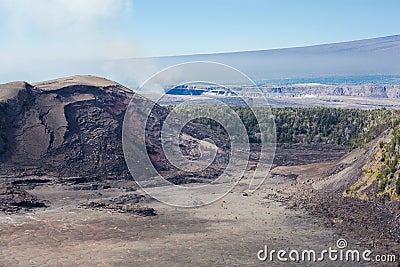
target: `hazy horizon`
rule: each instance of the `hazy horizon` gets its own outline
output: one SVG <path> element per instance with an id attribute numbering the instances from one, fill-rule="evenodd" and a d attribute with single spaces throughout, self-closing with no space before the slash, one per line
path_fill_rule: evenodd
<path id="1" fill-rule="evenodd" d="M 399 34 L 397 26 L 400 22 L 398 17 L 399 3 L 394 0 L 388 0 L 383 3 L 372 0 L 354 0 L 350 2 L 345 0 L 317 2 L 311 0 L 297 1 L 291 0 L 273 1 L 253 0 L 249 1 L 231 0 L 192 2 L 174 0 L 170 1 L 116 0 L 102 0 L 100 5 L 96 0 L 79 1 L 75 0 L 37 1 L 22 0 L 17 2 L 10 0 L 3 0 L 0 4 L 0 34 L 4 37 L 0 47 L 8 49 L 1 52 L 2 58 L 27 56 L 32 59 L 38 56 L 53 59 L 84 59 L 99 60 L 138 57 L 154 57 L 178 55 L 220 53 L 234 51 L 248 51 L 307 46 L 311 45 L 359 40 Z"/>
<path id="2" fill-rule="evenodd" d="M 33 82 L 80 74 L 87 74 L 103 76 L 125 84 L 140 83 L 164 67 L 190 60 L 209 60 L 231 65 L 255 79 L 266 79 L 338 75 L 396 75 L 400 73 L 393 63 L 398 62 L 397 54 L 370 55 L 370 50 L 349 61 L 346 53 L 332 54 L 328 50 L 321 59 L 317 54 L 310 59 L 304 46 L 340 43 L 345 41 L 362 40 L 384 36 L 398 37 L 400 19 L 397 15 L 400 6 L 398 1 L 390 0 L 383 3 L 371 0 L 355 0 L 350 2 L 345 0 L 316 2 L 309 0 L 299 2 L 294 0 L 272 1 L 255 0 L 185 1 L 102 0 L 100 4 L 97 0 L 80 1 L 76 0 L 38 1 L 23 0 L 19 1 L 5 0 L 0 2 L 0 34 L 3 38 L 0 44 L 0 57 L 2 61 L 0 68 L 0 83 L 18 80 Z M 146 57 L 145 61 L 138 65 L 128 62 L 126 67 L 121 61 Z M 251 56 L 252 51 L 268 51 L 268 57 Z M 302 72 L 292 68 L 304 62 L 307 63 Z M 350 66 L 353 61 L 357 63 L 357 71 Z M 364 68 L 377 63 L 374 69 Z M 282 55 L 286 51 L 296 54 Z M 281 54 L 274 56 L 271 51 Z M 329 53 L 334 58 L 328 59 Z M 245 64 L 237 64 L 238 60 Z"/>

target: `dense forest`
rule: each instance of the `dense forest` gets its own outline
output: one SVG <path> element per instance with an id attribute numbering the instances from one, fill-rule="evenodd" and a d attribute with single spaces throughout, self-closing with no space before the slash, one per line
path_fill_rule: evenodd
<path id="1" fill-rule="evenodd" d="M 400 123 L 400 111 L 391 111 L 382 109 L 378 110 L 331 109 L 329 108 L 285 108 L 281 109 L 273 109 L 272 111 L 275 116 L 275 120 L 277 132 L 277 143 L 333 143 L 338 145 L 347 146 L 350 148 L 355 148 L 372 140 L 378 136 L 385 130 Z"/>
<path id="2" fill-rule="evenodd" d="M 373 110 L 340 109 L 330 108 L 282 108 L 270 109 L 275 122 L 277 143 L 284 143 L 288 144 L 301 143 L 309 144 L 314 143 L 336 144 L 342 146 L 346 146 L 352 149 L 368 142 L 379 136 L 383 131 L 400 123 L 400 111 L 381 109 Z M 233 107 L 232 109 L 237 113 L 244 124 L 248 133 L 250 142 L 260 142 L 260 135 L 257 120 L 250 108 L 242 107 Z M 215 121 L 206 118 L 208 114 L 217 112 L 215 107 L 197 106 L 193 106 L 189 108 L 197 114 L 204 114 L 204 117 L 194 120 L 193 122 L 203 124 L 223 134 L 226 134 L 221 125 Z M 168 106 L 171 111 L 175 106 Z M 265 114 L 269 113 L 266 108 Z"/>

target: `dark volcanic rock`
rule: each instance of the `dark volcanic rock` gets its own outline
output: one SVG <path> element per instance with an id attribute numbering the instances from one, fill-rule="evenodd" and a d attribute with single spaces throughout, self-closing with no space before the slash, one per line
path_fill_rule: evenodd
<path id="1" fill-rule="evenodd" d="M 328 145 L 315 143 L 317 144 L 278 144 L 276 150 L 274 160 L 274 164 L 281 166 L 292 166 L 315 163 L 321 162 L 334 161 L 339 159 L 347 153 L 347 148 L 331 144 Z"/>
<path id="2" fill-rule="evenodd" d="M 33 196 L 24 190 L 22 190 L 17 187 L 9 185 L 1 185 L 0 190 L 0 211 L 8 213 L 14 213 L 24 209 L 47 207 L 45 203 L 39 200 L 34 196 Z"/>
<path id="3" fill-rule="evenodd" d="M 373 245 L 373 249 L 386 253 L 391 252 L 398 252 L 400 241 L 400 216 L 396 202 L 389 205 L 375 201 L 368 201 L 355 198 L 344 197 L 339 194 L 322 194 L 318 193 L 310 198 L 299 201 L 298 206 L 305 208 L 313 215 L 323 218 L 325 224 L 329 227 L 334 227 L 344 234 L 362 242 Z"/>
<path id="4" fill-rule="evenodd" d="M 81 208 L 86 208 L 107 211 L 113 211 L 121 213 L 126 213 L 138 215 L 143 216 L 155 216 L 157 215 L 156 211 L 152 208 L 144 206 L 138 205 L 138 203 L 143 202 L 147 198 L 143 195 L 133 194 L 123 195 L 109 200 L 99 201 L 91 201 L 81 204 Z"/>

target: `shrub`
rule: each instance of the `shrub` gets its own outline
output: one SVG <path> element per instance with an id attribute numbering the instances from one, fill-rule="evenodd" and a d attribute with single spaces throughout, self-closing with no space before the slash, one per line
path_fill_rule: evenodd
<path id="1" fill-rule="evenodd" d="M 382 141 L 380 141 L 379 144 L 380 149 L 383 149 L 384 145 L 384 142 Z"/>
<path id="2" fill-rule="evenodd" d="M 382 193 L 385 191 L 387 184 L 388 180 L 387 179 L 383 179 L 379 184 L 379 192 Z"/>

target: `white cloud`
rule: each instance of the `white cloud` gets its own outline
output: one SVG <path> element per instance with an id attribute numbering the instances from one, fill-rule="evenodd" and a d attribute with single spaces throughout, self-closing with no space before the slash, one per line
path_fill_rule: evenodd
<path id="1" fill-rule="evenodd" d="M 49 59 L 53 60 L 62 59 L 99 59 L 116 58 L 133 56 L 137 54 L 137 48 L 135 48 L 132 36 L 124 36 L 118 27 L 121 26 L 119 20 L 122 15 L 129 14 L 131 0 L 11 0 L 2 0 L 0 4 L 0 27 L 7 32 L 6 36 L 2 36 L 3 40 L 0 45 L 4 54 L 3 58 L 16 60 L 16 57 L 35 60 L 40 59 L 44 60 Z"/>
<path id="2" fill-rule="evenodd" d="M 153 72 L 153 67 L 148 63 L 137 66 L 131 66 L 119 67 L 114 64 L 100 64 L 99 61 L 104 60 L 146 56 L 143 50 L 138 48 L 133 36 L 129 35 L 129 27 L 123 19 L 128 19 L 132 16 L 133 0 L 0 0 L 0 32 L 1 36 L 0 47 L 0 83 L 13 80 L 19 80 L 36 81 L 70 75 L 79 74 L 89 74 L 105 76 L 112 79 L 119 80 L 123 79 L 130 82 L 144 79 Z"/>

